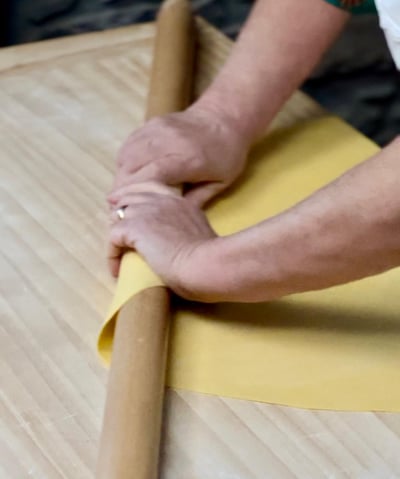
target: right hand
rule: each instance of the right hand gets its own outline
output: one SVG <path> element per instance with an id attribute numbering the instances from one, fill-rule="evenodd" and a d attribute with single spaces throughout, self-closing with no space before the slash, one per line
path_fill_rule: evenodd
<path id="1" fill-rule="evenodd" d="M 200 207 L 234 182 L 244 169 L 249 144 L 230 120 L 223 120 L 213 113 L 192 107 L 185 111 L 151 119 L 143 126 L 131 134 L 120 150 L 117 160 L 117 169 L 113 188 L 107 199 L 112 206 L 116 203 L 126 187 L 138 183 L 152 181 L 169 186 L 185 185 L 185 197 Z"/>

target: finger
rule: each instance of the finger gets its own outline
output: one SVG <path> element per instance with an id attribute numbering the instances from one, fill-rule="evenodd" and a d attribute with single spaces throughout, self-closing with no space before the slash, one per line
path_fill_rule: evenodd
<path id="1" fill-rule="evenodd" d="M 182 197 L 182 188 L 178 187 L 167 186 L 153 182 L 146 182 L 148 183 L 130 184 L 123 187 L 108 196 L 108 202 L 110 211 L 120 208 L 129 204 L 130 202 L 135 196 L 140 195 L 143 201 L 152 199 L 155 197 L 164 196 L 173 197 Z"/>
<path id="2" fill-rule="evenodd" d="M 152 182 L 146 182 L 144 183 L 140 183 L 138 184 L 134 183 L 130 183 L 120 187 L 112 191 L 107 197 L 107 198 L 111 205 L 115 205 L 119 202 L 120 198 L 121 198 L 131 193 L 140 193 L 150 191 L 154 191 L 157 187 L 154 187 Z"/>
<path id="3" fill-rule="evenodd" d="M 123 146 L 117 155 L 116 168 L 112 189 L 113 190 L 125 184 L 126 178 L 133 176 L 143 168 L 150 163 L 149 153 L 147 150 L 148 142 L 144 147 L 139 134 L 137 137 L 132 136 Z"/>
<path id="4" fill-rule="evenodd" d="M 131 183 L 124 186 L 116 190 L 111 194 L 109 196 L 115 205 L 122 197 L 130 194 L 151 193 L 161 195 L 176 196 L 177 192 L 176 188 L 170 187 L 160 183 L 153 181 L 146 181 L 148 182 L 135 183 Z"/>
<path id="5" fill-rule="evenodd" d="M 146 168 L 147 174 L 139 176 L 139 180 L 142 177 L 146 178 L 142 181 L 149 181 L 156 180 L 157 177 L 152 170 L 148 171 L 146 167 L 149 165 L 149 160 L 145 158 L 144 154 L 141 161 L 137 161 L 133 166 L 131 159 L 127 159 L 123 164 L 121 160 L 121 165 L 116 168 L 114 179 L 111 190 L 111 193 L 116 190 L 130 183 L 139 182 L 136 178 L 136 176 L 142 169 Z"/>
<path id="6" fill-rule="evenodd" d="M 129 135 L 120 148 L 117 154 L 116 161 L 117 168 L 121 168 L 123 164 L 127 161 L 132 165 L 135 170 L 139 169 L 147 163 L 147 155 L 143 153 L 152 145 L 151 137 L 149 140 L 148 134 L 143 132 L 143 128 L 138 128 Z"/>
<path id="7" fill-rule="evenodd" d="M 116 278 L 120 275 L 119 274 L 121 262 L 122 257 L 120 256 L 121 257 L 108 258 L 108 265 L 111 275 Z"/>
<path id="8" fill-rule="evenodd" d="M 215 182 L 213 183 L 208 183 L 204 185 L 198 186 L 190 190 L 185 194 L 185 198 L 197 206 L 202 207 L 213 198 L 224 190 L 227 186 L 223 183 Z"/>
<path id="9" fill-rule="evenodd" d="M 195 156 L 187 156 L 183 161 L 181 155 L 171 153 L 164 155 L 158 160 L 147 163 L 144 167 L 139 169 L 133 175 L 129 172 L 117 171 L 113 191 L 130 183 L 138 183 L 152 181 L 160 183 L 169 186 L 174 186 L 181 185 L 187 182 L 189 183 L 209 180 L 209 178 L 203 178 L 199 170 L 193 165 L 200 164 Z M 190 165 L 190 167 L 182 165 Z"/>
<path id="10" fill-rule="evenodd" d="M 148 204 L 151 200 L 150 195 L 142 194 L 134 194 L 130 195 L 128 194 L 121 198 L 119 202 L 113 208 L 110 213 L 110 224 L 113 225 L 121 222 L 128 218 L 128 210 L 130 210 L 130 218 L 132 218 L 132 212 L 138 211 L 138 205 L 143 214 L 143 205 Z"/>
<path id="11" fill-rule="evenodd" d="M 123 168 L 117 170 L 112 190 L 112 192 L 118 189 L 127 185 L 135 183 L 148 182 L 150 181 L 168 184 L 167 180 L 171 176 L 167 174 L 165 168 L 161 166 L 154 161 L 150 161 L 152 162 L 148 162 L 139 168 L 134 170 Z"/>
<path id="12" fill-rule="evenodd" d="M 110 214 L 110 223 L 113 224 L 129 219 L 133 219 L 135 223 L 141 219 L 151 216 L 155 211 L 159 211 L 166 202 L 166 195 L 155 194 L 151 193 L 143 193 L 141 194 L 129 194 L 121 198 Z M 168 195 L 169 199 L 173 197 L 174 202 L 182 200 L 182 196 L 172 195 Z M 121 210 L 123 211 L 121 216 Z"/>
<path id="13" fill-rule="evenodd" d="M 129 242 L 128 234 L 129 230 L 129 223 L 123 220 L 115 224 L 111 229 L 109 239 L 108 253 L 107 255 L 109 267 L 112 275 L 116 277 L 118 276 L 120 267 L 121 259 L 124 253 L 128 250 L 133 249 L 133 243 Z"/>
<path id="14" fill-rule="evenodd" d="M 147 181 L 147 177 L 163 184 L 171 186 L 181 185 L 185 183 L 196 183 L 210 181 L 211 179 L 204 165 L 204 161 L 201 154 L 192 153 L 191 154 L 168 153 L 163 155 L 155 161 L 147 165 L 134 175 L 135 181 Z"/>
<path id="15" fill-rule="evenodd" d="M 114 180 L 111 188 L 110 195 L 111 195 L 117 190 L 129 184 L 135 182 L 132 179 L 136 173 L 141 168 L 145 166 L 141 166 L 138 170 L 136 170 L 132 172 L 131 171 L 126 169 L 126 168 L 117 169 L 115 173 Z"/>
<path id="16" fill-rule="evenodd" d="M 109 269 L 113 277 L 118 277 L 119 273 L 120 266 L 122 254 L 122 249 L 114 243 L 110 242 L 109 244 L 107 257 Z"/>

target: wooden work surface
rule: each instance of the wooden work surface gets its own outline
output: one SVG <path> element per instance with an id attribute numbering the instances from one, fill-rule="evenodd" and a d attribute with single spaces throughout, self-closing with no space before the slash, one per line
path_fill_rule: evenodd
<path id="1" fill-rule="evenodd" d="M 155 26 L 149 24 L 0 50 L 0 191 L 1 225 L 0 237 L 1 393 L 0 479 L 80 479 L 93 477 L 104 400 L 107 373 L 99 364 L 95 351 L 96 335 L 114 290 L 114 283 L 107 272 L 104 258 L 107 223 L 105 195 L 111 185 L 116 151 L 129 132 L 142 122 Z M 162 463 L 162 479 L 253 479 L 320 478 L 383 479 L 400 478 L 400 414 L 342 413 L 308 411 L 170 390 L 167 394 Z M 200 21 L 200 36 L 197 93 L 204 89 L 227 55 L 231 42 Z M 321 108 L 302 94 L 296 94 L 279 117 L 280 125 L 322 114 Z"/>

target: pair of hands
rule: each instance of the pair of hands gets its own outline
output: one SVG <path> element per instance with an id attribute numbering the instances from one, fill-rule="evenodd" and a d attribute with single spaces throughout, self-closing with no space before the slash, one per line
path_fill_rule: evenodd
<path id="1" fill-rule="evenodd" d="M 209 252 L 218 241 L 201 208 L 204 204 L 226 188 L 240 175 L 245 166 L 248 145 L 232 125 L 209 112 L 189 109 L 184 111 L 151 120 L 130 136 L 123 146 L 117 158 L 117 170 L 113 188 L 108 197 L 111 210 L 112 225 L 110 235 L 109 264 L 112 275 L 118 276 L 121 255 L 128 249 L 136 249 L 166 284 L 178 294 L 188 299 L 210 301 L 210 284 L 204 284 L 204 266 L 209 260 Z M 187 188 L 183 197 L 174 188 L 184 184 Z M 124 208 L 124 219 L 119 219 L 116 211 L 120 208 Z"/>

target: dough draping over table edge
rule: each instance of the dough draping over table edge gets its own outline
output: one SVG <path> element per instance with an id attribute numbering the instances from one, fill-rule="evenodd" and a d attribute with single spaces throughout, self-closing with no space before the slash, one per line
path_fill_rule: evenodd
<path id="1" fill-rule="evenodd" d="M 218 395 L 316 409 L 400 411 L 400 268 L 381 275 L 323 291 L 296 295 L 266 304 L 231 304 L 203 305 L 176 301 L 171 326 L 167 386 Z M 337 118 L 325 117 L 273 134 L 253 151 L 247 174 L 237 186 L 209 208 L 207 214 L 217 233 L 224 235 L 240 230 L 286 209 L 353 166 L 377 152 L 377 146 Z M 125 254 L 113 303 L 98 342 L 99 353 L 106 365 L 110 362 L 113 331 L 118 310 L 130 297 L 146 288 L 162 285 L 161 281 L 135 253 Z"/>

